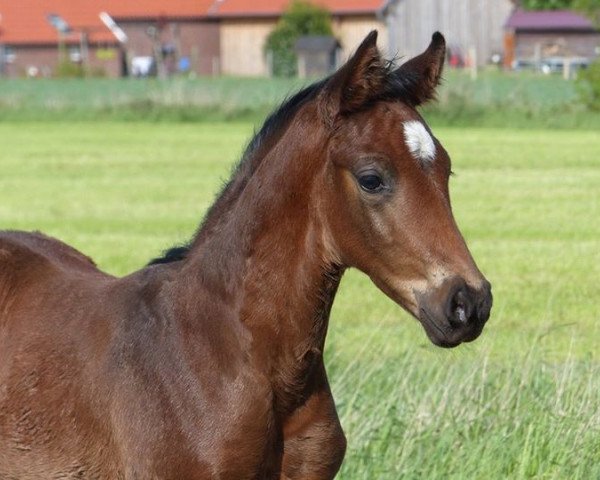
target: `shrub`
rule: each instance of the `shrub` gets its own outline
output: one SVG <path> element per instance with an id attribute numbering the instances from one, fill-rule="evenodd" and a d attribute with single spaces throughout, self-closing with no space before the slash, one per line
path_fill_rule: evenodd
<path id="1" fill-rule="evenodd" d="M 579 72 L 577 83 L 578 83 L 578 89 L 581 100 L 587 107 L 593 110 L 600 111 L 600 60 L 597 60 L 588 67 L 588 68 Z"/>
<path id="2" fill-rule="evenodd" d="M 93 66 L 95 67 L 90 67 L 87 71 L 87 76 L 92 77 L 99 78 L 103 78 L 107 76 L 107 72 L 106 71 L 103 67 L 99 66 Z"/>
<path id="3" fill-rule="evenodd" d="M 62 60 L 59 64 L 56 70 L 56 76 L 60 78 L 81 78 L 85 76 L 85 71 L 81 64 L 75 63 L 68 60 Z"/>
<path id="4" fill-rule="evenodd" d="M 295 43 L 298 38 L 305 35 L 332 35 L 330 14 L 327 10 L 302 0 L 294 0 L 287 11 L 283 14 L 277 26 L 268 37 L 265 46 L 265 54 L 272 53 L 272 73 L 276 76 L 290 77 L 297 74 L 297 60 L 294 48 Z"/>
<path id="5" fill-rule="evenodd" d="M 566 9 L 571 8 L 574 0 L 522 0 L 520 3 L 523 8 L 530 10 L 543 10 Z"/>

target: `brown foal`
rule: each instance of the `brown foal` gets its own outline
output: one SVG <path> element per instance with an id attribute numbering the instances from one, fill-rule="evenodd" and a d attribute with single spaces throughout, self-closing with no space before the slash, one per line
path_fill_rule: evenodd
<path id="1" fill-rule="evenodd" d="M 489 316 L 492 301 L 490 286 L 478 270 L 452 217 L 448 188 L 451 160 L 414 108 L 435 96 L 445 57 L 444 37 L 435 33 L 428 50 L 397 68 L 381 60 L 374 31 L 365 39 L 353 57 L 334 75 L 301 91 L 276 110 L 250 144 L 238 168 L 189 245 L 172 250 L 166 257 L 124 278 L 115 278 L 98 270 L 90 259 L 59 241 L 37 233 L 0 232 L 0 479 L 332 479 L 341 465 L 346 445 L 322 361 L 330 308 L 345 268 L 356 267 L 366 273 L 382 291 L 419 319 L 432 342 L 448 348 L 477 338 Z"/>

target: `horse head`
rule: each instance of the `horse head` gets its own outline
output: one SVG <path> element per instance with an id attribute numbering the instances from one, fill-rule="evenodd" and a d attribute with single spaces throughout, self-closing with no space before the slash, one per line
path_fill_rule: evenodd
<path id="1" fill-rule="evenodd" d="M 445 42 L 442 34 L 436 33 L 426 51 L 397 68 L 382 60 L 376 45 L 376 31 L 365 39 L 352 58 L 328 80 L 317 99 L 323 121 L 331 131 L 321 178 L 320 216 L 326 227 L 328 252 L 340 265 L 355 267 L 366 273 L 380 289 L 419 320 L 433 343 L 447 348 L 478 337 L 489 316 L 492 303 L 491 286 L 478 269 L 454 220 L 449 195 L 450 157 L 415 108 L 433 98 L 440 79 L 445 58 Z"/>

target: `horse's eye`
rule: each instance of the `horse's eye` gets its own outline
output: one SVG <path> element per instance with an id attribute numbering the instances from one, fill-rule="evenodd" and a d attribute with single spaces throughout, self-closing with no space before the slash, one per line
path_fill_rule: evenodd
<path id="1" fill-rule="evenodd" d="M 371 193 L 377 193 L 383 189 L 383 182 L 380 176 L 374 173 L 371 173 L 360 176 L 358 180 L 361 187 L 364 191 Z"/>

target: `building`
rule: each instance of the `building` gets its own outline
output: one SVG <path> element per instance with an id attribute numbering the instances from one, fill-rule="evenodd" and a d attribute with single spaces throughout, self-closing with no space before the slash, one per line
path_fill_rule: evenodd
<path id="1" fill-rule="evenodd" d="M 130 0 L 0 0 L 0 73 L 10 76 L 50 76 L 56 74 L 59 64 L 70 63 L 86 67 L 86 71 L 113 76 L 132 74 L 156 73 L 165 75 L 178 72 L 212 75 L 220 74 L 254 76 L 268 75 L 269 71 L 263 45 L 291 0 L 169 0 L 145 0 L 141 2 Z M 369 31 L 376 28 L 381 32 L 380 43 L 385 46 L 387 36 L 380 15 L 385 0 L 315 0 L 332 13 L 334 33 L 341 45 L 341 59 L 347 58 Z M 107 12 L 128 37 L 127 42 L 121 44 L 99 18 L 101 12 Z M 69 26 L 69 30 L 62 35 L 47 21 L 50 14 L 58 15 Z"/>
<path id="2" fill-rule="evenodd" d="M 92 73 L 113 76 L 124 75 L 141 66 L 161 70 L 164 74 L 182 71 L 206 75 L 219 73 L 219 28 L 216 21 L 207 17 L 208 8 L 214 0 L 146 0 L 139 2 L 127 0 L 0 0 L 0 66 L 5 76 L 49 76 L 55 74 L 59 64 L 67 62 L 83 66 Z M 126 43 L 120 43 L 98 16 L 107 11 L 129 38 Z M 62 34 L 50 24 L 49 15 L 56 15 L 68 25 L 69 31 Z"/>
<path id="3" fill-rule="evenodd" d="M 402 58 L 408 58 L 420 53 L 429 42 L 434 31 L 441 31 L 446 39 L 450 56 L 457 65 L 474 62 L 478 65 L 484 65 L 491 62 L 492 56 L 502 54 L 503 50 L 504 24 L 514 8 L 514 2 L 510 0 L 389 0 L 383 12 L 389 35 L 389 49 L 392 54 Z M 474 52 L 476 58 L 472 58 Z"/>
<path id="4" fill-rule="evenodd" d="M 295 49 L 298 67 L 297 71 L 300 78 L 315 77 L 324 77 L 334 72 L 339 63 L 340 45 L 336 38 L 332 36 L 309 35 L 300 37 L 295 43 Z"/>
<path id="5" fill-rule="evenodd" d="M 92 69 L 103 70 L 106 74 L 115 76 L 119 74 L 123 60 L 118 41 L 93 10 L 89 9 L 85 3 L 72 1 L 68 11 L 64 11 L 56 0 L 0 0 L 0 73 L 9 76 L 48 76 L 54 73 L 61 60 L 65 62 L 79 63 L 84 62 Z M 72 28 L 70 32 L 61 33 L 49 23 L 48 15 L 59 15 Z"/>
<path id="6" fill-rule="evenodd" d="M 11 76 L 55 75 L 59 63 L 71 62 L 95 73 L 111 76 L 153 73 L 164 75 L 179 73 L 214 75 L 267 76 L 270 71 L 268 57 L 264 52 L 265 41 L 292 0 L 0 0 L 0 73 Z M 455 64 L 487 64 L 493 55 L 500 55 L 506 48 L 507 56 L 528 55 L 534 43 L 546 45 L 548 32 L 527 24 L 528 14 L 516 12 L 513 21 L 506 23 L 514 7 L 512 0 L 311 0 L 327 9 L 332 15 L 334 35 L 340 45 L 339 61 L 345 61 L 370 30 L 379 30 L 379 45 L 385 55 L 408 58 L 422 52 L 436 29 L 443 32 L 447 40 L 451 61 Z M 558 29 L 560 44 L 577 37 L 573 52 L 590 51 L 594 44 L 594 33 L 587 22 L 577 25 L 576 33 L 564 25 Z M 120 42 L 99 18 L 100 12 L 107 12 L 127 36 L 127 42 Z M 47 20 L 50 14 L 59 15 L 71 28 L 61 35 Z"/>
<path id="7" fill-rule="evenodd" d="M 600 31 L 596 29 L 590 20 L 574 12 L 568 11 L 531 11 L 515 10 L 505 24 L 505 63 L 507 67 L 522 65 L 540 65 L 544 59 L 555 58 L 573 58 L 592 59 L 600 55 Z"/>
<path id="8" fill-rule="evenodd" d="M 136 65 L 144 65 L 140 60 L 152 61 L 157 58 L 161 60 L 156 68 L 164 70 L 158 73 L 164 75 L 176 73 L 194 73 L 198 75 L 216 75 L 220 74 L 219 59 L 220 50 L 219 43 L 219 26 L 216 20 L 209 18 L 207 14 L 214 0 L 144 0 L 139 2 L 131 0 L 88 0 L 107 11 L 128 36 L 126 50 L 130 65 L 135 69 Z"/>
<path id="9" fill-rule="evenodd" d="M 209 17 L 219 21 L 220 29 L 220 45 L 221 73 L 229 75 L 258 76 L 268 75 L 269 69 L 264 47 L 268 35 L 275 27 L 279 18 L 289 4 L 291 0 L 217 0 L 209 9 Z M 385 49 L 387 45 L 387 34 L 385 25 L 380 14 L 385 4 L 385 0 L 315 0 L 315 3 L 324 7 L 332 14 L 333 31 L 341 46 L 341 60 L 347 59 L 364 38 L 371 30 L 376 29 L 380 32 L 380 45 Z"/>

